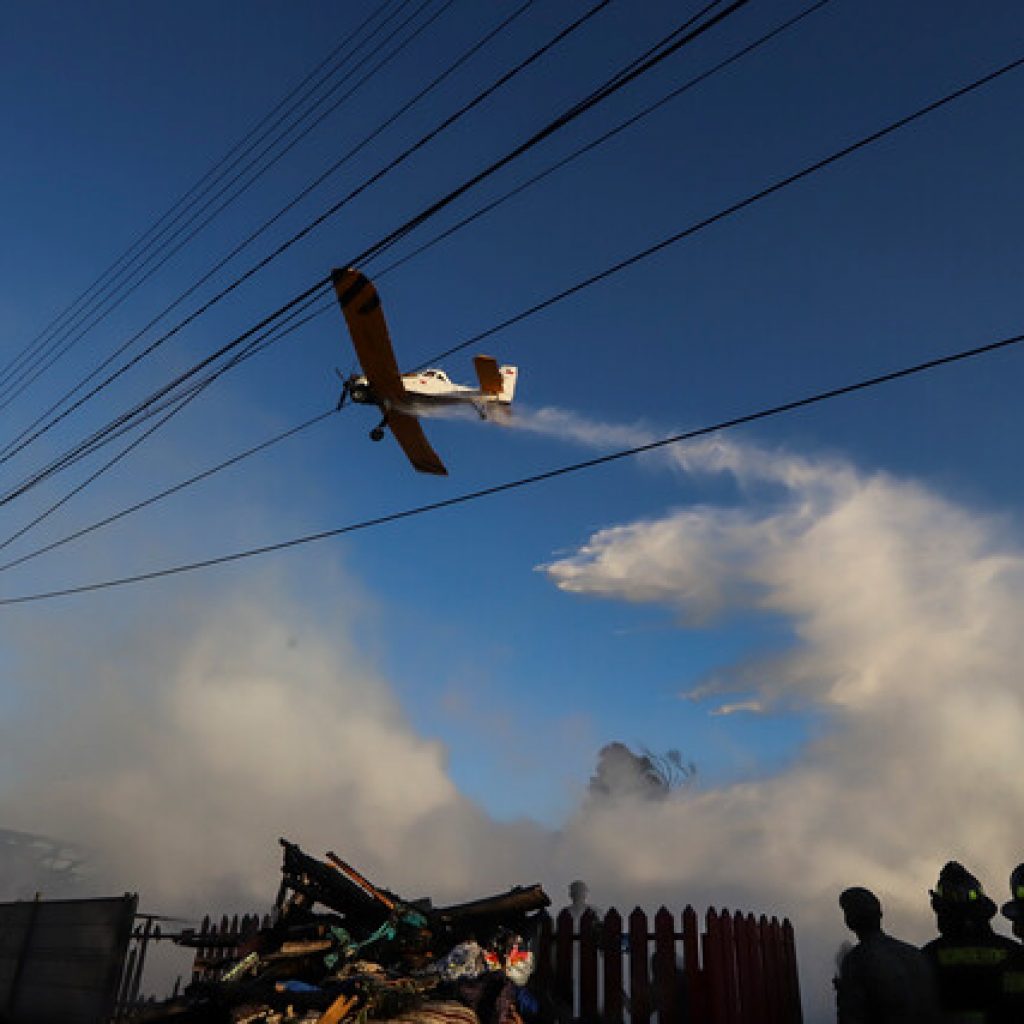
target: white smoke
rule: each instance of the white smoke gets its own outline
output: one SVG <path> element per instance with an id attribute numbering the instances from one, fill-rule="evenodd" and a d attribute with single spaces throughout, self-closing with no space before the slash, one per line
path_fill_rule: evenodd
<path id="1" fill-rule="evenodd" d="M 827 716 L 829 727 L 790 767 L 774 778 L 719 788 L 657 808 L 629 808 L 629 827 L 590 828 L 595 851 L 603 847 L 609 862 L 627 863 L 625 847 L 653 852 L 628 865 L 637 881 L 686 884 L 690 879 L 709 891 L 749 893 L 749 903 L 779 905 L 796 918 L 809 981 L 821 997 L 826 964 L 816 962 L 841 934 L 835 896 L 849 884 L 867 885 L 880 894 L 892 930 L 920 940 L 933 929 L 925 893 L 946 858 L 962 859 L 999 895 L 1007 875 L 1024 853 L 1018 823 L 1024 800 L 1024 771 L 1019 741 L 1024 725 L 1024 688 L 1019 667 L 1024 659 L 1024 553 L 1006 520 L 967 509 L 917 484 L 831 460 L 816 460 L 720 440 L 670 450 L 669 461 L 686 472 L 730 472 L 751 497 L 740 508 L 690 507 L 593 534 L 574 554 L 543 567 L 553 583 L 567 592 L 671 607 L 686 627 L 738 612 L 783 615 L 797 636 L 793 650 L 743 667 L 740 687 L 714 680 L 696 697 L 726 696 L 711 714 L 793 707 L 811 708 Z M 762 484 L 773 490 L 770 503 L 755 497 Z M 621 443 L 618 431 L 605 444 Z"/>
<path id="2" fill-rule="evenodd" d="M 266 908 L 276 889 L 281 834 L 317 854 L 331 847 L 398 892 L 459 900 L 532 880 L 543 882 L 558 904 L 570 878 L 584 877 L 601 906 L 720 905 L 790 915 L 797 929 L 809 1022 L 829 1019 L 831 950 L 846 936 L 836 901 L 840 889 L 859 883 L 879 893 L 892 932 L 919 941 L 932 931 L 925 892 L 948 857 L 964 860 L 1000 899 L 1005 877 L 1024 854 L 1018 825 L 1024 794 L 1019 738 L 1024 726 L 1024 694 L 1018 668 L 1024 654 L 1024 558 L 1010 522 L 963 507 L 912 482 L 860 471 L 839 459 L 817 459 L 714 439 L 663 451 L 659 463 L 690 474 L 730 473 L 740 486 L 738 506 L 685 508 L 600 531 L 543 570 L 565 592 L 672 607 L 684 629 L 738 612 L 786 617 L 796 639 L 790 652 L 760 659 L 687 695 L 721 714 L 811 708 L 826 718 L 828 728 L 775 777 L 720 787 L 698 786 L 657 801 L 582 802 L 557 831 L 526 821 L 499 824 L 458 792 L 440 744 L 417 734 L 362 642 L 352 582 L 339 578 L 332 593 L 308 593 L 252 572 L 234 592 L 178 591 L 178 611 L 163 597 L 158 614 L 128 613 L 134 602 L 76 605 L 41 629 L 30 614 L 6 616 L 4 642 L 15 695 L 4 711 L 0 819 L 6 827 L 52 835 L 87 845 L 107 871 L 106 893 L 139 888 L 147 910 L 181 914 Z M 602 426 L 550 411 L 515 422 L 602 449 L 644 442 L 650 431 Z M 553 781 L 566 773 L 554 747 L 545 752 Z"/>

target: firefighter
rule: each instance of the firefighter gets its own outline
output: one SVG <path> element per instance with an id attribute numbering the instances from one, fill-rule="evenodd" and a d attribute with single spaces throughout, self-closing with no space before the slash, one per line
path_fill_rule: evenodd
<path id="1" fill-rule="evenodd" d="M 1004 1017 L 1007 1022 L 1017 1022 L 1024 1021 L 1024 945 L 1018 944 L 1016 950 L 1009 960 L 1003 974 L 1002 989 L 1005 1004 Z M 1012 931 L 1015 937 L 1024 943 L 1024 864 L 1020 864 L 1011 872 L 1010 880 L 1011 900 L 1002 906 L 1001 912 L 1011 923 Z"/>
<path id="2" fill-rule="evenodd" d="M 856 934 L 859 941 L 843 958 L 836 983 L 838 1024 L 934 1024 L 938 1019 L 934 979 L 928 962 L 917 948 L 887 935 L 881 929 L 882 909 L 877 897 L 866 888 L 854 887 L 844 891 L 839 898 L 846 925 Z"/>
<path id="3" fill-rule="evenodd" d="M 984 892 L 978 879 L 957 862 L 951 860 L 942 868 L 936 887 L 930 894 L 940 936 L 924 946 L 922 951 L 932 964 L 936 975 L 944 1021 L 953 1024 L 1000 1024 L 1006 1019 L 1004 1015 L 1003 977 L 1009 963 L 1017 952 L 1017 945 L 1011 940 L 994 932 L 990 923 L 996 912 L 996 905 Z"/>
<path id="4" fill-rule="evenodd" d="M 1020 864 L 1011 873 L 1010 880 L 1011 900 L 1002 906 L 1001 912 L 1011 923 L 1013 934 L 1024 944 L 1024 864 Z"/>

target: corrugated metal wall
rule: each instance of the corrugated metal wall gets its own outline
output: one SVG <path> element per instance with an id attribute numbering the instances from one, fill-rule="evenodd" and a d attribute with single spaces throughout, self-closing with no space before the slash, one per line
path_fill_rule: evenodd
<path id="1" fill-rule="evenodd" d="M 123 897 L 6 903 L 0 905 L 0 1015 L 13 1024 L 100 1024 L 111 1014 L 139 897 L 127 894 Z"/>

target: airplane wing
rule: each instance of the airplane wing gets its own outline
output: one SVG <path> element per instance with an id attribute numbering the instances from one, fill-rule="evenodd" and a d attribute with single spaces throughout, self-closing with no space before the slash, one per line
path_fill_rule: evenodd
<path id="1" fill-rule="evenodd" d="M 437 475 L 447 475 L 447 470 L 428 441 L 418 418 L 407 414 L 392 410 L 388 415 L 387 423 L 391 431 L 415 469 L 421 472 Z"/>
<path id="2" fill-rule="evenodd" d="M 503 384 L 497 361 L 492 356 L 476 355 L 473 360 L 481 390 L 485 394 L 498 396 L 502 391 Z"/>
<path id="3" fill-rule="evenodd" d="M 359 362 L 373 390 L 379 398 L 392 401 L 401 401 L 406 395 L 377 292 L 373 284 L 360 272 L 352 268 L 332 271 L 332 281 L 353 342 Z"/>

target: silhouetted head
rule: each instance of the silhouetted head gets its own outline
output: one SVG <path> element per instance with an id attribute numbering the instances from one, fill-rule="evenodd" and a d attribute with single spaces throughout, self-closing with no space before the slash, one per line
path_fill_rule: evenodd
<path id="1" fill-rule="evenodd" d="M 970 931 L 987 924 L 996 913 L 996 905 L 984 892 L 979 880 L 958 862 L 950 861 L 942 869 L 935 889 L 930 891 L 931 905 L 936 914 L 939 931 L 944 935 L 955 935 Z"/>
<path id="2" fill-rule="evenodd" d="M 1015 868 L 1011 874 L 1010 881 L 1011 900 L 1002 906 L 1001 913 L 1012 922 L 1012 931 L 1016 937 L 1024 941 L 1024 862 Z"/>
<path id="3" fill-rule="evenodd" d="M 839 903 L 844 913 L 844 919 L 847 927 L 860 937 L 880 930 L 882 911 L 879 899 L 869 890 L 862 887 L 852 887 L 843 891 L 839 898 Z"/>
<path id="4" fill-rule="evenodd" d="M 572 902 L 577 905 L 581 905 L 586 902 L 589 890 L 585 883 L 581 880 L 574 880 L 569 887 L 569 895 Z"/>

